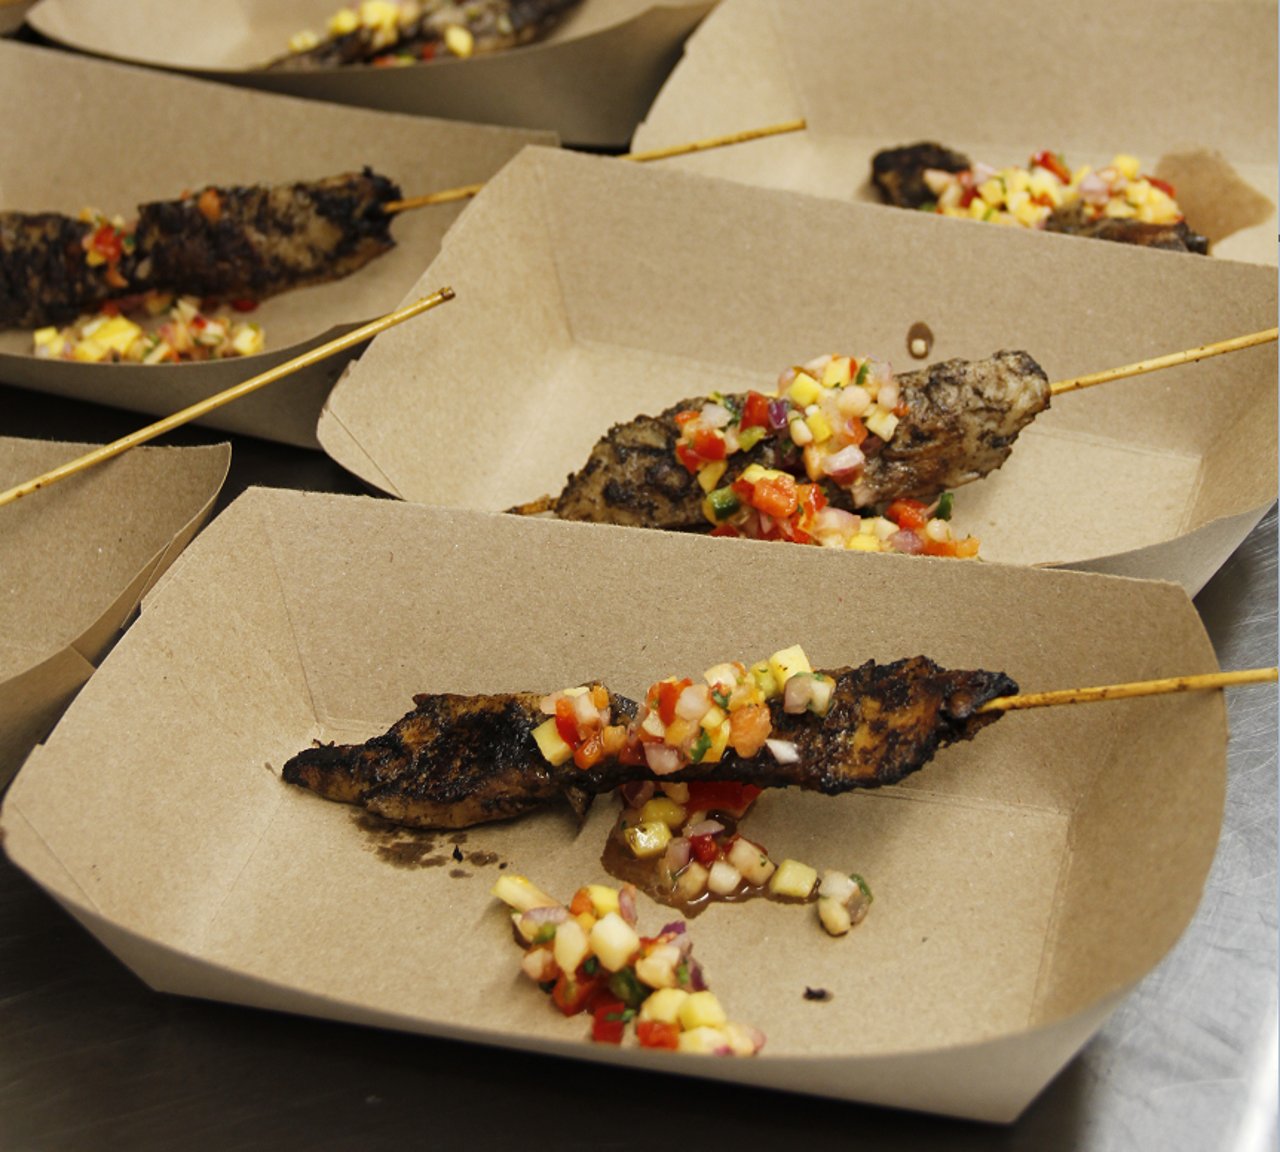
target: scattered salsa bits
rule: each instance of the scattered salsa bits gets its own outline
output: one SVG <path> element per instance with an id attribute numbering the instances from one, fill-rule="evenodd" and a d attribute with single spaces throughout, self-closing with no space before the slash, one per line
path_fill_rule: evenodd
<path id="1" fill-rule="evenodd" d="M 998 170 L 980 163 L 956 173 L 927 168 L 922 177 L 935 199 L 921 207 L 925 210 L 949 216 L 978 219 L 1033 228 L 1043 228 L 1051 214 L 1065 210 L 1080 212 L 1086 221 L 1106 217 L 1135 220 L 1155 224 L 1177 224 L 1184 219 L 1174 188 L 1164 181 L 1141 172 L 1141 162 L 1133 155 L 1117 154 L 1109 165 L 1096 169 L 1088 165 L 1071 170 L 1060 154 L 1045 150 L 1033 155 L 1025 167 L 1009 166 Z"/>
<path id="2" fill-rule="evenodd" d="M 829 354 L 781 373 L 774 396 L 750 390 L 743 398 L 714 394 L 699 408 L 677 413 L 676 456 L 705 492 L 702 509 L 714 535 L 785 541 L 842 549 L 970 558 L 978 556 L 978 538 L 957 535 L 949 522 L 952 504 L 949 492 L 930 505 L 914 500 L 895 500 L 878 515 L 861 515 L 831 505 L 825 490 L 828 484 L 854 493 L 867 461 L 891 441 L 907 408 L 888 362 Z M 767 437 L 786 438 L 801 454 L 807 483 L 788 472 L 753 463 L 738 471 L 732 467 L 736 454 L 749 451 Z"/>
<path id="3" fill-rule="evenodd" d="M 753 1056 L 761 1050 L 766 1039 L 758 1029 L 730 1021 L 716 996 L 708 989 L 702 969 L 692 955 L 692 941 L 682 920 L 665 925 L 656 936 L 641 936 L 637 930 L 636 892 L 632 886 L 588 885 L 578 889 L 567 906 L 544 893 L 523 876 L 509 875 L 499 878 L 491 893 L 510 908 L 516 937 L 525 950 L 520 969 L 543 990 L 564 1015 L 589 1014 L 592 1041 L 620 1045 L 630 1036 L 635 1046 L 719 1056 Z"/>
<path id="4" fill-rule="evenodd" d="M 32 336 L 35 356 L 92 363 L 115 362 L 150 364 L 203 361 L 256 354 L 264 349 L 263 327 L 255 322 L 205 313 L 199 298 L 148 292 L 145 296 L 109 303 L 97 315 L 80 317 L 73 325 L 62 329 L 52 326 L 37 329 Z M 140 320 L 153 322 L 147 327 L 130 318 L 125 312 L 141 313 Z M 240 313 L 252 306 L 238 301 L 231 306 Z"/>

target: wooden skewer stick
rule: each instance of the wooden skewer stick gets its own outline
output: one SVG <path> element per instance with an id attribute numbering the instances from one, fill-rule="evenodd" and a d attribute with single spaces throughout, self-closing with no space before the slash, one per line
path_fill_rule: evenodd
<path id="1" fill-rule="evenodd" d="M 1084 688 L 1060 690 L 994 698 L 976 709 L 978 714 L 1077 703 L 1087 703 L 1184 692 L 1209 690 L 1244 684 L 1277 682 L 1280 669 L 1272 667 L 1236 671 L 1173 677 Z"/>
<path id="2" fill-rule="evenodd" d="M 433 294 L 377 319 L 190 406 L 126 436 L 92 451 L 33 479 L 0 493 L 0 506 L 4 506 L 47 486 L 110 459 L 280 379 L 372 338 L 384 331 L 454 298 L 453 289 L 445 286 Z"/>
<path id="3" fill-rule="evenodd" d="M 777 124 L 648 151 L 628 153 L 619 158 L 641 163 L 695 153 L 738 144 L 777 135 L 805 130 L 807 124 L 803 118 Z M 423 207 L 454 202 L 471 198 L 478 194 L 486 185 L 482 182 L 389 202 L 382 207 L 388 215 Z"/>
<path id="4" fill-rule="evenodd" d="M 1119 379 L 1138 375 L 1182 364 L 1194 362 L 1226 353 L 1276 341 L 1279 330 L 1275 327 L 1247 335 L 1221 341 L 1076 378 L 1055 382 L 1050 385 L 1050 393 L 1054 396 Z"/>

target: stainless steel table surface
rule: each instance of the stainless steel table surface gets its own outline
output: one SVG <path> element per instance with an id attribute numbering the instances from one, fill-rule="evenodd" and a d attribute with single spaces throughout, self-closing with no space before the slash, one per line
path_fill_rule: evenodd
<path id="1" fill-rule="evenodd" d="M 335 1149 L 421 1146 L 494 1149 L 806 1148 L 1017 1150 L 1176 1150 L 1252 1152 L 1277 1145 L 1277 693 L 1269 687 L 1232 691 L 1227 803 L 1221 841 L 1202 905 L 1181 942 L 1014 1126 L 988 1126 L 657 1075 L 628 1075 L 595 1066 L 154 994 L 11 864 L 0 857 L 0 1149 Z M 1224 668 L 1277 663 L 1276 515 L 1274 510 L 1196 600 Z M 0 387 L 0 433 L 76 440 L 109 440 L 148 422 L 143 418 Z M 234 460 L 223 503 L 250 483 L 358 493 L 361 486 L 324 456 L 233 437 Z M 206 443 L 227 437 L 185 428 L 165 442 Z"/>

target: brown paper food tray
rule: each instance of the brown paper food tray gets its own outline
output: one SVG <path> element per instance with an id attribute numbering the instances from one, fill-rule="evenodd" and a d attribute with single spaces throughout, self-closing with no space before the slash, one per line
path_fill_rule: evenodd
<path id="1" fill-rule="evenodd" d="M 28 22 L 45 37 L 80 50 L 284 94 L 398 112 L 554 131 L 566 142 L 583 146 L 624 147 L 679 55 L 680 44 L 712 7 L 711 0 L 663 4 L 645 0 L 586 0 L 542 42 L 511 51 L 463 60 L 448 59 L 413 68 L 333 68 L 303 73 L 264 71 L 261 64 L 283 53 L 291 35 L 306 28 L 322 31 L 329 17 L 343 5 L 335 0 L 206 0 L 201 5 L 199 35 L 192 35 L 190 11 L 163 0 L 137 0 L 129 5 L 105 7 L 90 0 L 43 0 L 28 14 Z"/>
<path id="2" fill-rule="evenodd" d="M 316 432 L 328 454 L 370 483 L 410 501 L 498 511 L 558 490 L 611 425 L 709 391 L 772 387 L 781 368 L 833 350 L 890 358 L 898 369 L 915 366 L 905 352 L 908 328 L 924 320 L 936 335 L 931 359 L 978 358 L 1006 348 L 1028 349 L 1056 380 L 1272 326 L 1277 306 L 1274 270 L 1226 261 L 1187 261 L 1162 253 L 997 228 L 954 228 L 949 220 L 744 186 L 654 167 L 532 148 L 511 164 L 477 199 L 422 282 L 450 282 L 459 292 L 445 325 L 399 329 L 380 336 L 330 395 Z M 981 538 L 984 557 L 1013 563 L 1088 566 L 1117 574 L 1169 578 L 1197 591 L 1251 529 L 1276 497 L 1276 354 L 1274 344 L 1061 397 L 1022 434 L 1003 470 L 956 492 L 956 524 Z"/>
<path id="3" fill-rule="evenodd" d="M 1191 226 L 1210 237 L 1215 255 L 1275 265 L 1277 228 L 1276 11 L 1274 3 L 1170 0 L 1154 9 L 1142 0 L 1093 0 L 1071 5 L 1042 0 L 1019 4 L 1015 20 L 1003 0 L 942 4 L 922 0 L 885 4 L 872 0 L 724 0 L 698 31 L 634 137 L 635 148 L 647 149 L 748 126 L 805 117 L 808 132 L 672 161 L 693 170 L 757 184 L 879 202 L 869 180 L 871 157 L 881 149 L 932 139 L 996 166 L 1019 164 L 1044 147 L 1063 152 L 1072 164 L 1105 164 L 1119 151 L 1139 156 L 1147 169 L 1172 181 Z"/>
<path id="4" fill-rule="evenodd" d="M 229 445 L 181 449 L 145 448 L 36 493 L 0 511 L 0 788 L 15 774 L 27 752 L 46 733 L 110 647 L 148 589 L 182 551 L 208 515 L 226 477 L 230 459 Z M 0 491 L 31 479 L 92 449 L 89 445 L 0 437 Z"/>
<path id="5" fill-rule="evenodd" d="M 207 183 L 247 184 L 317 178 L 369 165 L 399 182 L 408 196 L 485 180 L 528 142 L 555 143 L 549 135 L 339 108 L 229 88 L 0 41 L 0 104 L 23 109 L 0 136 L 0 210 L 77 212 L 89 205 L 130 219 L 144 200 L 170 199 Z M 391 228 L 398 247 L 343 280 L 286 293 L 265 301 L 252 317 L 266 329 L 267 351 L 252 357 L 195 364 L 165 365 L 86 364 L 35 358 L 29 330 L 0 331 L 0 380 L 29 389 L 166 416 L 395 308 L 436 253 L 447 228 L 463 208 L 456 203 L 403 213 Z M 203 424 L 306 447 L 316 447 L 314 425 L 323 400 L 352 353 L 328 360 L 207 416 Z"/>
<path id="6" fill-rule="evenodd" d="M 926 653 L 948 666 L 1004 669 L 1029 690 L 1213 670 L 1215 658 L 1192 605 L 1180 587 L 1084 574 L 825 553 L 744 543 L 729 562 L 695 538 L 262 489 L 250 491 L 208 528 L 144 603 L 141 615 L 11 787 L 1 817 L 6 852 L 156 989 L 545 1052 L 987 1119 L 1012 1120 L 1167 950 L 1193 916 L 1219 832 L 1225 772 L 1225 710 L 1217 693 L 1011 714 L 896 787 L 835 799 L 789 791 L 767 795 L 750 822 L 772 854 L 861 871 L 877 895 L 869 918 L 846 940 L 827 938 L 810 909 L 757 902 L 711 908 L 692 921 L 696 953 L 732 1017 L 763 1028 L 769 1041 L 757 1060 L 700 1059 L 591 1045 L 582 1017 L 564 1019 L 520 974 L 508 922 L 488 891 L 505 867 L 566 898 L 580 884 L 604 879 L 598 860 L 615 802 L 602 797 L 580 832 L 567 808 L 451 835 L 372 827 L 354 811 L 281 783 L 281 763 L 313 740 L 366 739 L 400 717 L 415 692 L 550 689 L 597 677 L 634 698 L 654 679 L 802 641 L 817 667 Z M 641 897 L 641 926 L 656 928 L 672 914 Z M 806 1002 L 806 985 L 833 992 L 827 1003 Z"/>

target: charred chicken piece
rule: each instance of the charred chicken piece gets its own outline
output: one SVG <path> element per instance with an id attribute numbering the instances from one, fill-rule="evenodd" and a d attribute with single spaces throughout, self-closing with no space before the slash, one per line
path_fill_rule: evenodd
<path id="1" fill-rule="evenodd" d="M 838 507 L 863 508 L 904 496 L 929 501 L 942 492 L 983 477 L 1003 465 L 1019 432 L 1050 403 L 1049 383 L 1043 370 L 1026 352 L 1002 351 L 982 361 L 951 360 L 896 377 L 906 411 L 890 441 L 864 445 L 868 459 L 861 477 L 848 489 L 825 483 L 828 500 Z M 594 447 L 584 468 L 571 476 L 551 508 L 559 518 L 673 530 L 703 529 L 708 525 L 702 510 L 703 492 L 696 479 L 676 458 L 675 446 L 680 434 L 675 414 L 703 403 L 692 398 L 655 415 L 614 426 Z M 784 429 L 730 459 L 735 475 L 754 462 L 805 478 L 802 456 Z"/>
<path id="2" fill-rule="evenodd" d="M 154 288 L 202 296 L 259 299 L 296 287 L 328 281 L 349 275 L 394 246 L 384 205 L 402 197 L 398 185 L 366 168 L 360 173 L 347 173 L 316 181 L 287 184 L 203 189 L 179 200 L 142 204 L 135 235 L 135 290 Z"/>
<path id="3" fill-rule="evenodd" d="M 922 142 L 912 145 L 881 151 L 872 158 L 872 180 L 885 204 L 897 207 L 917 209 L 934 201 L 934 194 L 924 182 L 923 173 L 929 169 L 951 172 L 960 172 L 972 167 L 972 161 L 965 155 L 933 142 Z"/>
<path id="4" fill-rule="evenodd" d="M 53 213 L 0 212 L 0 327 L 35 327 L 66 322 L 127 290 L 108 282 L 109 268 L 105 264 L 91 265 L 86 262 L 85 242 L 93 226 L 82 221 Z"/>
<path id="5" fill-rule="evenodd" d="M 283 767 L 284 779 L 333 800 L 358 805 L 389 820 L 420 828 L 456 828 L 517 816 L 564 798 L 581 813 L 590 797 L 631 781 L 653 778 L 647 766 L 608 760 L 585 772 L 570 762 L 555 768 L 540 754 L 531 733 L 545 718 L 536 693 L 485 696 L 425 695 L 415 697 L 416 708 L 384 734 L 362 745 L 317 747 L 300 752 Z M 795 763 L 779 763 L 766 750 L 746 759 L 728 750 L 717 763 L 692 765 L 660 778 L 665 781 L 730 780 L 766 787 L 797 787 L 830 795 L 896 783 L 925 766 L 942 746 L 971 738 L 1003 713 L 978 714 L 977 709 L 989 700 L 1018 692 L 1017 684 L 1001 672 L 947 670 L 920 655 L 882 666 L 870 661 L 859 667 L 830 670 L 836 686 L 826 715 L 786 713 L 781 698 L 769 703 L 773 736 L 792 743 L 799 755 Z M 613 716 L 635 718 L 636 705 L 610 693 Z"/>
<path id="6" fill-rule="evenodd" d="M 920 143 L 882 151 L 874 155 L 872 163 L 872 181 L 884 202 L 891 206 L 918 209 L 932 205 L 935 196 L 924 180 L 925 171 L 931 169 L 954 173 L 973 168 L 972 160 L 933 141 Z M 1044 222 L 1044 230 L 1054 232 L 1160 249 L 1206 255 L 1209 251 L 1209 238 L 1194 232 L 1183 220 L 1173 224 L 1146 223 L 1135 219 L 1107 217 L 1089 220 L 1076 204 L 1053 211 Z"/>
<path id="7" fill-rule="evenodd" d="M 286 54 L 267 63 L 265 69 L 279 71 L 305 71 L 370 63 L 384 56 L 406 56 L 427 60 L 446 55 L 465 56 L 487 54 L 527 44 L 545 36 L 579 0 L 470 0 L 466 4 L 443 0 L 424 0 L 417 15 L 393 26 L 360 25 L 348 32 L 330 36 L 311 48 Z"/>

